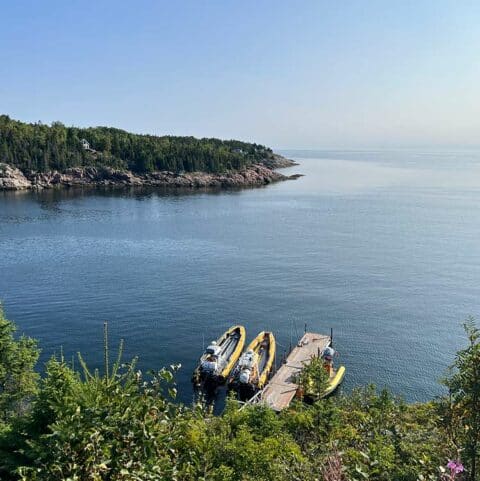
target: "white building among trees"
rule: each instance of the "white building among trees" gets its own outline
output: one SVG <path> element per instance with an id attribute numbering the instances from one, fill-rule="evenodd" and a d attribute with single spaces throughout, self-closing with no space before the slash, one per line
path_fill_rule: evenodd
<path id="1" fill-rule="evenodd" d="M 81 142 L 82 146 L 85 150 L 92 150 L 90 149 L 90 145 L 89 143 L 86 139 L 82 138 L 80 142 Z"/>

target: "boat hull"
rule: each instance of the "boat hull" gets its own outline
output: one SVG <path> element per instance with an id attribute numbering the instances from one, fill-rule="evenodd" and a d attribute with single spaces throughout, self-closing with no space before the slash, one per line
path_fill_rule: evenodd
<path id="1" fill-rule="evenodd" d="M 346 370 L 345 366 L 340 366 L 337 371 L 335 369 L 333 376 L 328 380 L 327 386 L 324 392 L 320 394 L 318 393 L 315 394 L 311 393 L 305 393 L 303 397 L 304 401 L 308 404 L 311 404 L 320 399 L 322 399 L 334 394 L 341 384 L 345 376 Z"/>
<path id="2" fill-rule="evenodd" d="M 226 349 L 228 342 L 235 343 L 227 347 L 229 348 L 228 355 L 223 364 L 216 372 L 206 372 L 202 370 L 201 365 L 206 358 L 206 354 L 202 355 L 199 364 L 195 370 L 192 377 L 192 382 L 199 388 L 203 383 L 208 387 L 212 387 L 224 383 L 228 377 L 243 351 L 246 339 L 246 332 L 244 326 L 238 325 L 230 327 L 216 342 L 221 349 Z"/>
<path id="3" fill-rule="evenodd" d="M 239 398 L 243 401 L 249 399 L 259 390 L 265 386 L 274 367 L 276 345 L 274 333 L 262 331 L 256 336 L 246 348 L 246 352 L 253 351 L 259 364 L 257 373 L 254 379 L 247 383 L 239 382 L 239 364 L 235 367 L 232 378 L 229 381 L 229 388 L 237 391 Z"/>
<path id="4" fill-rule="evenodd" d="M 335 392 L 342 382 L 344 378 L 346 370 L 344 366 L 340 366 L 338 370 L 336 371 L 334 375 L 329 381 L 327 389 L 325 391 L 320 397 L 323 398 L 327 397 Z"/>

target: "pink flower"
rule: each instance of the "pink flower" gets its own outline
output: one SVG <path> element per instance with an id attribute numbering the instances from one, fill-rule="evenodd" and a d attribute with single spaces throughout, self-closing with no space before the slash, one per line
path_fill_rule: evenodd
<path id="1" fill-rule="evenodd" d="M 448 460 L 450 461 L 447 464 L 447 468 L 449 468 L 453 475 L 454 474 L 458 474 L 464 471 L 464 468 L 461 462 L 452 460 Z"/>

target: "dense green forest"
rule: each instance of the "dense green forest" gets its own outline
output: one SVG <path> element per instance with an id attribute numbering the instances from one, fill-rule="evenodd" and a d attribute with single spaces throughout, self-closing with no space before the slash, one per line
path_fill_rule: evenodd
<path id="1" fill-rule="evenodd" d="M 444 382 L 449 395 L 427 403 L 408 404 L 385 391 L 377 392 L 374 387 L 368 387 L 306 406 L 299 402 L 279 415 L 261 406 L 251 406 L 240 410 L 235 401 L 229 401 L 222 416 L 212 416 L 201 406 L 184 406 L 175 402 L 175 366 L 151 373 L 145 378 L 135 366 L 135 361 L 122 364 L 120 347 L 117 360 L 110 364 L 106 348 L 104 373 L 91 372 L 80 355 L 77 370 L 61 357 L 49 359 L 41 379 L 34 369 L 39 353 L 36 342 L 28 338 L 14 336 L 14 325 L 0 313 L 0 479 L 39 481 L 254 481 L 342 481 L 350 480 L 407 481 L 480 479 L 476 465 L 479 459 L 480 413 L 480 335 L 473 322 L 466 323 L 467 346 L 457 354 L 451 371 Z"/>
<path id="2" fill-rule="evenodd" d="M 188 137 L 142 135 L 130 133 L 116 128 L 102 127 L 87 128 L 67 127 L 59 122 L 54 122 L 51 126 L 40 123 L 29 124 L 13 120 L 5 115 L 0 115 L 0 162 L 11 164 L 24 171 L 33 171 L 44 172 L 54 170 L 62 171 L 68 168 L 88 165 L 107 166 L 125 169 L 140 173 L 162 170 L 177 172 L 187 171 L 223 172 L 229 170 L 237 170 L 256 162 L 271 158 L 273 153 L 270 149 L 260 145 L 233 140 L 203 139 Z M 88 142 L 88 148 L 82 144 L 83 139 Z"/>

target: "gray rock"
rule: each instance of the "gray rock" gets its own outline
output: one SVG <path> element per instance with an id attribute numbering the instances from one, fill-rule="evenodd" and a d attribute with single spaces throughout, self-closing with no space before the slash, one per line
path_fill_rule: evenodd
<path id="1" fill-rule="evenodd" d="M 22 190 L 31 188 L 31 183 L 20 170 L 7 164 L 0 163 L 0 190 Z"/>
<path id="2" fill-rule="evenodd" d="M 298 165 L 298 163 L 279 154 L 274 153 L 271 157 L 262 161 L 262 164 L 270 169 L 277 169 L 290 167 Z"/>
<path id="3" fill-rule="evenodd" d="M 259 186 L 296 177 L 292 176 L 288 177 L 261 163 L 250 166 L 239 171 L 232 171 L 221 173 L 191 172 L 178 173 L 167 171 L 162 171 L 139 175 L 129 171 L 120 170 L 109 167 L 98 168 L 94 167 L 76 167 L 67 169 L 63 172 L 52 171 L 43 173 L 37 172 L 30 172 L 22 173 L 20 170 L 6 164 L 0 164 L 0 190 L 9 189 L 13 190 L 24 189 L 46 189 L 61 186 L 71 187 L 76 186 L 106 186 L 113 185 L 134 186 L 138 185 L 183 188 L 234 187 Z"/>

